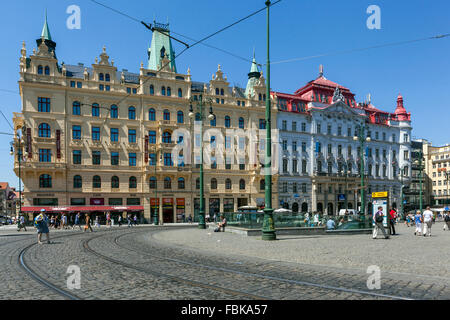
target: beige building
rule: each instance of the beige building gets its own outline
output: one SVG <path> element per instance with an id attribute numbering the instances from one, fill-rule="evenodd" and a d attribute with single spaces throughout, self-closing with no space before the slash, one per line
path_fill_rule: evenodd
<path id="1" fill-rule="evenodd" d="M 136 213 L 146 220 L 150 218 L 151 205 L 158 203 L 160 222 L 181 222 L 182 214 L 196 216 L 199 202 L 199 168 L 189 160 L 198 160 L 194 155 L 189 159 L 187 151 L 173 153 L 178 143 L 189 147 L 188 136 L 195 137 L 195 117 L 189 117 L 191 103 L 194 115 L 201 95 L 203 102 L 210 100 L 215 119 L 204 118 L 204 130 L 217 128 L 214 138 L 204 132 L 205 147 L 218 141 L 220 133 L 225 137 L 227 129 L 259 129 L 264 127 L 265 103 L 261 96 L 265 90 L 264 79 L 259 73 L 249 73 L 249 86 L 245 89 L 230 85 L 220 66 L 208 83 L 194 82 L 188 68 L 186 75 L 177 71 L 171 43 L 165 33 L 169 32 L 168 25 L 156 24 L 147 69 L 142 62 L 138 74 L 123 70 L 119 71 L 105 49 L 91 66 L 61 64 L 56 56 L 56 45 L 45 22 L 42 34 L 32 55 L 27 56 L 25 42 L 21 51 L 19 84 L 23 111 L 14 115 L 15 132 L 21 131 L 23 151 L 16 140 L 15 171 L 18 175 L 18 156 L 22 154 L 21 175 L 24 186 L 24 212 L 36 212 L 43 208 L 55 212 L 88 211 L 101 214 L 106 211 Z M 260 181 L 264 178 L 258 165 L 249 164 L 248 155 L 226 164 L 205 164 L 205 207 L 207 214 L 235 211 L 240 205 L 263 205 L 264 193 Z M 232 136 L 224 139 L 236 140 L 236 149 L 248 154 L 249 149 L 260 147 L 249 143 L 248 137 L 241 141 Z M 186 132 L 182 138 L 173 135 L 176 129 Z M 213 160 L 219 158 L 216 150 L 211 150 Z M 208 116 L 210 109 L 209 104 L 204 107 L 204 113 Z M 278 202 L 275 187 L 274 203 Z M 272 116 L 276 120 L 276 105 Z"/>
<path id="2" fill-rule="evenodd" d="M 450 180 L 450 146 L 449 144 L 439 147 L 432 146 L 430 142 L 424 145 L 425 171 L 427 177 L 426 181 L 429 192 L 428 191 L 429 202 L 432 206 L 437 207 L 450 206 L 449 182 Z"/>

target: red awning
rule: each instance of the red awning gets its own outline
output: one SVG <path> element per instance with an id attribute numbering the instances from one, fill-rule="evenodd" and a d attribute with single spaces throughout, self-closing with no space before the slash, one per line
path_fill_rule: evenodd
<path id="1" fill-rule="evenodd" d="M 48 207 L 40 206 L 38 207 L 22 207 L 22 212 L 40 212 L 42 208 L 49 212 L 65 212 L 78 211 L 82 212 L 105 211 L 143 211 L 145 207 L 141 206 L 70 206 Z"/>

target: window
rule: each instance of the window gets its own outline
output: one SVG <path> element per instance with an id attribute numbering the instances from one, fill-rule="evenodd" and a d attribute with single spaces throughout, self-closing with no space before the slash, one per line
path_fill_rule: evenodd
<path id="1" fill-rule="evenodd" d="M 92 151 L 92 155 L 93 165 L 100 165 L 101 163 L 101 151 Z"/>
<path id="2" fill-rule="evenodd" d="M 116 142 L 118 141 L 119 133 L 119 129 L 117 128 L 111 128 L 110 131 L 110 136 L 111 142 Z"/>
<path id="3" fill-rule="evenodd" d="M 127 94 L 131 94 L 131 88 L 127 87 Z"/>
<path id="4" fill-rule="evenodd" d="M 306 123 L 302 123 L 301 126 L 301 130 L 302 132 L 306 132 Z"/>
<path id="5" fill-rule="evenodd" d="M 298 171 L 298 163 L 297 159 L 293 159 L 292 162 L 292 171 L 293 173 L 297 173 Z"/>
<path id="6" fill-rule="evenodd" d="M 111 152 L 111 165 L 119 165 L 119 153 L 117 152 Z"/>
<path id="7" fill-rule="evenodd" d="M 283 159 L 282 164 L 283 173 L 287 173 L 288 171 L 288 159 Z"/>
<path id="8" fill-rule="evenodd" d="M 200 189 L 200 180 L 198 177 L 196 180 L 196 188 L 197 190 Z"/>
<path id="9" fill-rule="evenodd" d="M 327 127 L 327 134 L 330 135 L 332 134 L 332 127 L 333 126 L 329 125 Z"/>
<path id="10" fill-rule="evenodd" d="M 227 190 L 231 190 L 232 188 L 232 184 L 231 179 L 227 178 L 229 179 L 226 179 L 225 183 L 225 187 Z"/>
<path id="11" fill-rule="evenodd" d="M 168 121 L 170 121 L 170 114 L 169 110 L 165 109 L 163 112 L 163 120 Z"/>
<path id="12" fill-rule="evenodd" d="M 241 179 L 239 183 L 239 189 L 241 190 L 245 190 L 245 184 L 246 184 L 244 179 Z"/>
<path id="13" fill-rule="evenodd" d="M 229 116 L 225 116 L 225 126 L 226 128 L 230 128 L 231 126 L 231 118 Z"/>
<path id="14" fill-rule="evenodd" d="M 213 178 L 211 180 L 210 186 L 211 184 L 211 190 L 216 190 L 217 188 L 217 179 Z"/>
<path id="15" fill-rule="evenodd" d="M 396 135 L 394 134 L 392 134 L 392 142 L 396 142 Z"/>
<path id="16" fill-rule="evenodd" d="M 259 119 L 259 129 L 266 129 L 266 120 L 264 119 Z"/>
<path id="17" fill-rule="evenodd" d="M 50 75 L 50 69 L 47 65 L 45 68 L 45 75 Z"/>
<path id="18" fill-rule="evenodd" d="M 173 166 L 172 155 L 171 153 L 164 153 L 164 166 Z"/>
<path id="19" fill-rule="evenodd" d="M 178 189 L 185 189 L 185 179 L 181 177 L 181 178 L 178 179 Z"/>
<path id="20" fill-rule="evenodd" d="M 98 127 L 92 127 L 92 140 L 97 141 L 101 140 L 100 139 L 100 128 Z"/>
<path id="21" fill-rule="evenodd" d="M 39 125 L 38 130 L 39 137 L 50 138 L 51 136 L 51 131 L 50 127 L 47 123 L 43 123 Z"/>
<path id="22" fill-rule="evenodd" d="M 171 87 L 167 87 L 167 96 L 171 96 Z"/>
<path id="23" fill-rule="evenodd" d="M 217 88 L 215 89 L 216 95 L 219 95 L 219 91 L 220 93 L 219 88 Z"/>
<path id="24" fill-rule="evenodd" d="M 110 91 L 110 86 L 108 85 L 106 85 L 105 88 L 106 91 Z"/>
<path id="25" fill-rule="evenodd" d="M 82 82 L 77 82 L 77 88 L 82 88 Z"/>
<path id="26" fill-rule="evenodd" d="M 332 172 L 332 163 L 330 162 L 328 162 L 328 173 L 331 174 Z"/>
<path id="27" fill-rule="evenodd" d="M 302 142 L 302 152 L 306 152 L 306 142 Z"/>
<path id="28" fill-rule="evenodd" d="M 164 143 L 171 143 L 171 133 L 167 131 L 166 130 L 163 134 L 162 141 Z"/>
<path id="29" fill-rule="evenodd" d="M 297 150 L 297 141 L 293 141 L 292 144 L 292 149 L 295 153 Z"/>
<path id="30" fill-rule="evenodd" d="M 81 150 L 73 150 L 73 164 L 81 164 Z"/>
<path id="31" fill-rule="evenodd" d="M 82 188 L 82 177 L 78 175 L 76 175 L 75 177 L 74 175 L 73 182 L 73 188 L 75 189 Z"/>
<path id="32" fill-rule="evenodd" d="M 129 153 L 129 166 L 136 166 L 136 153 Z"/>
<path id="33" fill-rule="evenodd" d="M 260 191 L 266 190 L 265 189 L 265 179 L 261 179 L 260 182 Z"/>
<path id="34" fill-rule="evenodd" d="M 128 132 L 128 137 L 129 143 L 136 143 L 136 129 L 129 129 Z"/>
<path id="35" fill-rule="evenodd" d="M 317 133 L 321 133 L 321 125 L 319 122 L 316 127 L 317 129 Z"/>
<path id="36" fill-rule="evenodd" d="M 347 136 L 349 137 L 353 136 L 351 134 L 351 127 L 348 127 L 347 130 Z"/>
<path id="37" fill-rule="evenodd" d="M 149 131 L 149 144 L 156 144 L 156 131 Z"/>
<path id="38" fill-rule="evenodd" d="M 220 93 L 223 97 L 224 93 L 224 89 L 221 89 Z"/>
<path id="39" fill-rule="evenodd" d="M 150 177 L 149 182 L 149 188 L 152 189 L 156 189 L 157 185 L 157 181 L 156 177 Z"/>
<path id="40" fill-rule="evenodd" d="M 178 111 L 177 114 L 177 121 L 179 124 L 183 124 L 184 122 L 184 113 L 182 111 Z"/>
<path id="41" fill-rule="evenodd" d="M 180 87 L 178 90 L 178 97 L 181 98 L 183 97 L 182 90 Z"/>
<path id="42" fill-rule="evenodd" d="M 105 74 L 101 73 L 99 75 L 99 81 L 104 81 L 104 75 Z"/>
<path id="43" fill-rule="evenodd" d="M 50 112 L 50 98 L 48 98 L 38 97 L 38 111 L 41 112 Z"/>
<path id="44" fill-rule="evenodd" d="M 151 84 L 149 89 L 150 95 L 154 95 L 154 86 L 152 85 Z"/>
<path id="45" fill-rule="evenodd" d="M 216 117 L 214 114 L 214 118 L 210 120 L 210 126 L 215 127 L 216 125 Z"/>
<path id="46" fill-rule="evenodd" d="M 114 188 L 119 188 L 120 186 L 120 182 L 118 177 L 117 176 L 113 176 L 111 179 L 111 188 L 116 189 Z"/>
<path id="47" fill-rule="evenodd" d="M 136 108 L 132 106 L 130 108 L 129 106 L 128 113 L 128 118 L 131 120 L 135 120 L 136 118 Z"/>
<path id="48" fill-rule="evenodd" d="M 287 140 L 282 140 L 282 150 L 285 151 L 287 150 Z"/>
<path id="49" fill-rule="evenodd" d="M 112 105 L 110 109 L 110 117 L 115 119 L 118 118 L 118 107 L 116 105 Z"/>
<path id="50" fill-rule="evenodd" d="M 239 128 L 244 129 L 244 120 L 241 116 L 239 119 Z"/>
<path id="51" fill-rule="evenodd" d="M 342 136 L 342 127 L 340 126 L 338 126 L 338 136 Z"/>
<path id="52" fill-rule="evenodd" d="M 51 150 L 49 149 L 39 149 L 39 162 L 51 162 Z"/>
<path id="53" fill-rule="evenodd" d="M 282 122 L 282 130 L 286 131 L 287 129 L 287 122 L 288 121 L 284 120 Z"/>
<path id="54" fill-rule="evenodd" d="M 44 174 L 39 177 L 39 187 L 42 188 L 52 188 L 52 178 L 51 176 L 47 174 Z"/>
<path id="55" fill-rule="evenodd" d="M 133 176 L 129 178 L 129 188 L 132 189 L 136 189 L 137 187 L 137 178 Z"/>
<path id="56" fill-rule="evenodd" d="M 307 162 L 306 160 L 302 160 L 302 172 L 304 175 L 307 171 Z"/>
<path id="57" fill-rule="evenodd" d="M 338 145 L 338 155 L 342 155 L 342 145 Z"/>
<path id="58" fill-rule="evenodd" d="M 93 188 L 97 188 L 95 189 L 101 188 L 101 180 L 100 176 L 97 176 L 97 175 L 93 177 Z"/>
<path id="59" fill-rule="evenodd" d="M 43 69 L 42 65 L 39 65 L 38 68 L 38 74 L 42 75 L 43 73 Z"/>
<path id="60" fill-rule="evenodd" d="M 161 95 L 165 96 L 166 94 L 166 90 L 164 86 L 161 88 Z"/>
<path id="61" fill-rule="evenodd" d="M 156 114 L 154 109 L 152 108 L 150 108 L 149 111 L 149 121 L 155 121 L 156 118 Z"/>
<path id="62" fill-rule="evenodd" d="M 99 110 L 99 105 L 95 103 L 92 106 L 92 116 L 97 117 L 99 117 L 100 109 Z"/>
<path id="63" fill-rule="evenodd" d="M 170 177 L 166 177 L 165 179 L 164 177 L 164 189 L 171 189 L 171 179 Z"/>
<path id="64" fill-rule="evenodd" d="M 81 113 L 81 106 L 80 102 L 76 101 L 74 102 L 73 103 L 73 115 L 80 115 Z"/>
<path id="65" fill-rule="evenodd" d="M 109 74 L 105 74 L 105 80 L 106 82 L 110 82 L 110 75 Z"/>
<path id="66" fill-rule="evenodd" d="M 292 131 L 297 131 L 297 122 L 293 121 L 292 124 Z"/>
<path id="67" fill-rule="evenodd" d="M 73 140 L 77 140 L 81 139 L 81 126 L 77 125 L 73 125 L 75 126 L 72 126 L 72 134 Z"/>

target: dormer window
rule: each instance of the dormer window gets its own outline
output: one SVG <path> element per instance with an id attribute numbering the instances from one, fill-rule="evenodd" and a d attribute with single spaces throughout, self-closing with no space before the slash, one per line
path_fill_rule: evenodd
<path id="1" fill-rule="evenodd" d="M 219 88 L 216 88 L 216 95 L 219 95 Z"/>
<path id="2" fill-rule="evenodd" d="M 50 75 L 50 69 L 47 65 L 45 68 L 45 75 Z"/>
<path id="3" fill-rule="evenodd" d="M 224 89 L 221 89 L 221 94 L 223 97 L 224 93 Z"/>
<path id="4" fill-rule="evenodd" d="M 42 75 L 43 73 L 43 69 L 42 65 L 39 65 L 37 70 L 39 71 L 37 71 L 38 73 L 38 74 Z"/>
<path id="5" fill-rule="evenodd" d="M 161 95 L 165 96 L 166 94 L 166 88 L 163 86 L 161 89 Z"/>
<path id="6" fill-rule="evenodd" d="M 164 46 L 163 46 L 160 51 L 160 56 L 162 60 L 165 56 L 165 52 L 166 50 Z"/>
<path id="7" fill-rule="evenodd" d="M 167 96 L 171 96 L 171 87 L 167 87 Z"/>
<path id="8" fill-rule="evenodd" d="M 101 73 L 99 75 L 99 81 L 104 81 L 104 75 L 105 74 Z"/>
<path id="9" fill-rule="evenodd" d="M 105 74 L 105 80 L 106 82 L 110 82 L 110 75 L 109 74 Z"/>
<path id="10" fill-rule="evenodd" d="M 150 85 L 150 95 L 154 95 L 154 86 L 152 85 Z"/>

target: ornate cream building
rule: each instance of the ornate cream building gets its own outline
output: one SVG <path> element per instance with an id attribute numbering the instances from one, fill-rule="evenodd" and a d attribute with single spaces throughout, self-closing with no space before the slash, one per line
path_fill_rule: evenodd
<path id="1" fill-rule="evenodd" d="M 21 52 L 19 84 L 23 111 L 14 115 L 15 130 L 22 133 L 22 151 L 16 139 L 15 171 L 18 175 L 18 157 L 22 156 L 21 175 L 24 185 L 24 212 L 36 212 L 43 208 L 55 212 L 67 212 L 82 211 L 100 213 L 107 211 L 136 213 L 148 220 L 157 202 L 160 222 L 181 222 L 182 214 L 195 216 L 199 201 L 198 177 L 199 173 L 198 165 L 194 164 L 183 153 L 172 154 L 176 145 L 185 143 L 185 137 L 173 136 L 175 129 L 183 129 L 194 135 L 194 118 L 189 117 L 191 103 L 195 114 L 201 95 L 203 102 L 212 100 L 213 121 L 205 117 L 204 130 L 215 128 L 225 136 L 227 129 L 259 129 L 265 127 L 265 80 L 252 64 L 247 89 L 231 86 L 220 67 L 208 83 L 194 82 L 188 68 L 186 75 L 177 71 L 168 26 L 157 24 L 148 53 L 148 66 L 141 63 L 139 74 L 118 69 L 104 47 L 100 55 L 91 66 L 61 64 L 56 56 L 56 45 L 45 22 L 42 34 L 32 55 L 28 56 L 24 42 Z M 206 213 L 231 212 L 243 205 L 263 205 L 264 193 L 260 166 L 247 163 L 249 159 L 234 159 L 230 164 L 220 163 L 205 164 L 205 195 Z M 225 139 L 235 140 L 236 149 L 248 153 L 250 139 L 239 140 L 234 136 Z M 217 142 L 210 134 L 204 146 Z M 207 116 L 211 108 L 208 103 L 204 108 Z M 274 104 L 273 115 L 275 124 L 277 108 Z M 278 203 L 277 195 L 274 187 L 274 203 Z M 212 150 L 213 160 L 218 155 Z"/>
<path id="2" fill-rule="evenodd" d="M 424 166 L 424 178 L 423 182 L 426 186 L 427 193 L 423 193 L 428 204 L 429 202 L 432 206 L 441 208 L 450 207 L 450 151 L 450 145 L 448 144 L 444 146 L 432 146 L 430 142 L 423 143 L 423 153 L 425 161 Z"/>

